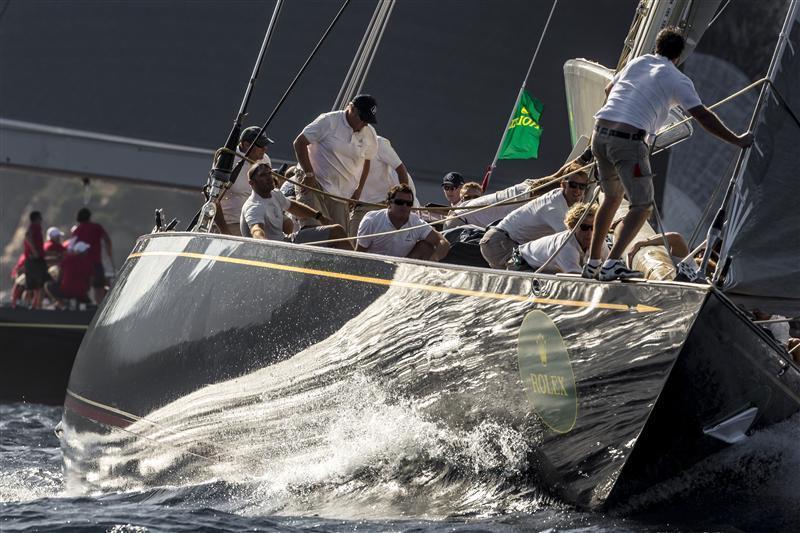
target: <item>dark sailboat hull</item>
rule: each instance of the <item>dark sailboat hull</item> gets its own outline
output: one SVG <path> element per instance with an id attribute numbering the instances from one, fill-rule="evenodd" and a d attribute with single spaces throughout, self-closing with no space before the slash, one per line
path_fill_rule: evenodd
<path id="1" fill-rule="evenodd" d="M 747 405 L 759 407 L 754 426 L 781 420 L 799 409 L 800 374 L 726 300 L 706 287 L 668 283 L 602 283 L 571 277 L 537 276 L 435 264 L 214 235 L 170 233 L 141 237 L 87 334 L 73 369 L 65 404 L 63 441 L 67 482 L 74 488 L 113 488 L 204 479 L 226 472 L 255 472 L 267 462 L 309 454 L 334 419 L 384 403 L 415 401 L 415 412 L 430 425 L 468 433 L 492 424 L 505 428 L 522 446 L 530 479 L 579 507 L 600 508 L 674 473 L 718 449 L 719 441 L 702 430 Z M 309 421 L 289 427 L 287 418 Z M 154 469 L 152 457 L 163 457 Z"/>
<path id="2" fill-rule="evenodd" d="M 95 309 L 58 311 L 0 307 L 0 401 L 21 401 L 54 405 L 63 404 L 72 365 Z"/>

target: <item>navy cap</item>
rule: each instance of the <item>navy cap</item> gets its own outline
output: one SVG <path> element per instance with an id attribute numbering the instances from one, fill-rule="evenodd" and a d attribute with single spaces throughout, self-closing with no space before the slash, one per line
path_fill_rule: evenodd
<path id="1" fill-rule="evenodd" d="M 376 114 L 377 110 L 377 102 L 373 96 L 366 94 L 360 94 L 353 98 L 352 103 L 357 110 L 361 120 L 369 124 L 376 124 L 377 122 Z"/>
<path id="2" fill-rule="evenodd" d="M 462 186 L 465 182 L 465 180 L 461 174 L 457 172 L 449 172 L 444 176 L 442 181 L 442 185 L 451 185 L 456 188 Z"/>
<path id="3" fill-rule="evenodd" d="M 245 129 L 241 134 L 240 141 L 248 142 L 255 145 L 260 148 L 265 148 L 268 144 L 272 144 L 275 142 L 263 133 L 258 138 L 256 141 L 256 137 L 261 128 L 257 126 L 252 126 Z"/>

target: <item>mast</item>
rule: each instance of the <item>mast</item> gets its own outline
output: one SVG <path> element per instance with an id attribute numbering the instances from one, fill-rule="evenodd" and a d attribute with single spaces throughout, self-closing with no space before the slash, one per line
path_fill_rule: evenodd
<path id="1" fill-rule="evenodd" d="M 209 232 L 217 211 L 217 204 L 223 193 L 230 185 L 236 150 L 241 132 L 241 128 L 253 89 L 267 49 L 273 36 L 276 22 L 283 4 L 283 0 L 277 0 L 276 4 L 267 29 L 240 107 L 231 130 L 225 143 L 224 148 L 216 159 L 210 172 L 207 187 L 207 200 L 201 209 L 199 218 L 193 230 L 200 232 Z"/>

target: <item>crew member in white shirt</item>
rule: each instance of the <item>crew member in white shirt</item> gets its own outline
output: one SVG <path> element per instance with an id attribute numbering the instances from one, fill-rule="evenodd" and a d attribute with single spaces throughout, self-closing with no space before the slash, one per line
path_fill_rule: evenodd
<path id="1" fill-rule="evenodd" d="M 340 225 L 332 224 L 321 212 L 293 199 L 288 199 L 276 188 L 269 163 L 261 162 L 251 168 L 248 175 L 248 182 L 252 189 L 251 194 L 242 207 L 240 222 L 242 236 L 258 239 L 277 240 L 283 241 L 289 240 L 298 244 L 345 238 L 347 234 Z M 287 212 L 297 217 L 316 219 L 324 225 L 305 227 L 291 237 L 287 237 L 284 232 L 284 215 Z M 353 250 L 350 241 L 340 241 L 329 244 L 335 248 Z"/>
<path id="2" fill-rule="evenodd" d="M 294 141 L 294 149 L 300 168 L 296 175 L 301 183 L 341 197 L 359 200 L 370 169 L 370 160 L 374 159 L 378 148 L 376 132 L 371 125 L 376 123 L 376 101 L 372 96 L 363 94 L 355 97 L 344 110 L 324 113 L 304 128 Z M 328 196 L 315 193 L 300 186 L 297 199 L 323 211 L 329 219 L 348 229 L 350 206 L 349 202 L 336 200 Z"/>
<path id="3" fill-rule="evenodd" d="M 364 204 L 376 204 L 385 202 L 387 191 L 392 187 L 399 184 L 410 185 L 407 169 L 387 138 L 377 135 L 378 146 L 377 153 L 374 159 L 370 161 L 370 168 L 360 197 L 361 203 L 356 204 L 350 215 L 350 226 L 349 231 L 350 235 L 356 235 L 361 221 L 366 213 L 377 210 L 382 208 Z"/>
<path id="4" fill-rule="evenodd" d="M 408 185 L 402 184 L 391 188 L 388 193 L 388 208 L 366 213 L 358 229 L 357 251 L 361 251 L 398 257 L 437 261 L 445 257 L 449 249 L 449 243 L 435 230 L 411 211 L 414 201 L 413 191 Z M 386 235 L 375 235 L 386 232 L 393 232 Z"/>
<path id="5" fill-rule="evenodd" d="M 480 242 L 481 253 L 492 268 L 504 269 L 512 255 L 513 247 L 565 229 L 564 220 L 568 210 L 574 203 L 583 201 L 589 181 L 588 176 L 585 172 L 578 172 L 561 179 L 560 187 L 522 205 L 503 218 L 496 226 L 490 227 Z"/>
<path id="6" fill-rule="evenodd" d="M 646 136 L 652 136 L 664 125 L 671 107 L 679 105 L 688 111 L 706 130 L 723 140 L 742 148 L 751 146 L 753 138 L 751 133 L 736 135 L 725 126 L 713 112 L 703 105 L 691 80 L 676 67 L 684 47 L 684 39 L 676 28 L 667 28 L 660 31 L 656 39 L 656 53 L 643 55 L 633 60 L 615 76 L 606 88 L 607 102 L 596 114 L 595 132 L 591 144 L 593 154 L 597 162 L 600 184 L 605 195 L 597 213 L 589 260 L 581 274 L 587 278 L 597 278 L 604 281 L 642 277 L 642 273 L 625 267 L 622 255 L 637 234 L 652 211 L 653 187 L 648 145 L 644 142 Z M 608 259 L 602 263 L 601 252 L 615 214 L 623 199 L 623 192 L 628 197 L 630 208 L 617 231 L 617 236 Z"/>
<path id="7" fill-rule="evenodd" d="M 215 215 L 215 222 L 221 233 L 240 236 L 240 218 L 242 207 L 251 193 L 251 188 L 247 179 L 251 164 L 245 160 L 239 175 L 234 183 L 224 192 Z M 255 146 L 249 152 L 248 159 L 258 162 L 264 162 L 271 164 L 270 158 L 265 154 L 269 144 L 273 144 L 272 140 L 263 133 L 260 137 L 256 137 L 261 128 L 257 126 L 252 126 L 247 128 L 242 132 L 238 148 L 240 155 L 244 155 L 254 142 Z"/>
<path id="8" fill-rule="evenodd" d="M 521 205 L 519 202 L 538 197 L 548 191 L 558 187 L 558 178 L 581 168 L 587 164 L 588 159 L 582 161 L 580 157 L 566 163 L 554 174 L 538 178 L 526 179 L 517 184 L 494 193 L 485 194 L 479 197 L 464 201 L 452 212 L 459 217 L 449 221 L 444 225 L 448 229 L 466 224 L 476 225 L 484 228 L 502 219 Z"/>
<path id="9" fill-rule="evenodd" d="M 571 206 L 564 220 L 567 229 L 554 234 L 545 236 L 522 245 L 518 249 L 521 257 L 532 269 L 537 270 L 544 265 L 543 273 L 581 273 L 587 251 L 590 245 L 597 205 L 579 202 Z M 608 249 L 603 246 L 604 256 L 608 255 Z M 584 217 L 582 222 L 578 225 L 580 218 Z M 551 261 L 547 261 L 558 251 Z"/>

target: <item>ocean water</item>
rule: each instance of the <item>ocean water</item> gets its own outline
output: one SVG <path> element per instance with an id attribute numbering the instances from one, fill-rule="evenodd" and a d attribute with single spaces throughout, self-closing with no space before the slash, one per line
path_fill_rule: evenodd
<path id="1" fill-rule="evenodd" d="M 515 476 L 500 476 L 509 486 L 497 485 L 497 473 L 516 469 L 513 446 L 485 448 L 486 435 L 460 435 L 466 449 L 472 450 L 475 465 L 489 460 L 492 472 L 477 470 L 478 475 L 462 479 L 473 486 L 460 488 L 459 512 L 444 516 L 437 514 L 435 500 L 415 507 L 423 510 L 416 516 L 413 504 L 398 505 L 391 510 L 368 501 L 385 501 L 386 494 L 396 490 L 399 502 L 409 498 L 403 478 L 427 483 L 426 499 L 452 498 L 431 462 L 406 453 L 409 446 L 419 446 L 426 427 L 412 427 L 419 422 L 396 411 L 390 414 L 410 439 L 376 438 L 376 427 L 387 427 L 387 420 L 363 418 L 356 424 L 338 429 L 344 433 L 326 463 L 295 462 L 291 477 L 275 473 L 244 482 L 215 478 L 137 490 L 109 490 L 71 495 L 62 474 L 62 455 L 54 429 L 61 416 L 61 409 L 29 404 L 0 404 L 0 531 L 104 531 L 125 532 L 172 531 L 563 531 L 567 532 L 664 531 L 800 531 L 800 415 L 754 435 L 746 442 L 717 454 L 679 476 L 653 487 L 606 514 L 579 512 L 551 498 L 545 497 L 534 487 L 514 486 Z M 359 469 L 342 467 L 355 461 L 354 454 L 362 458 Z M 493 477 L 493 483 L 481 483 L 481 476 Z M 491 434 L 495 440 L 501 437 L 496 427 Z M 338 509 L 331 501 L 345 502 Z M 386 460 L 403 455 L 403 461 Z"/>

